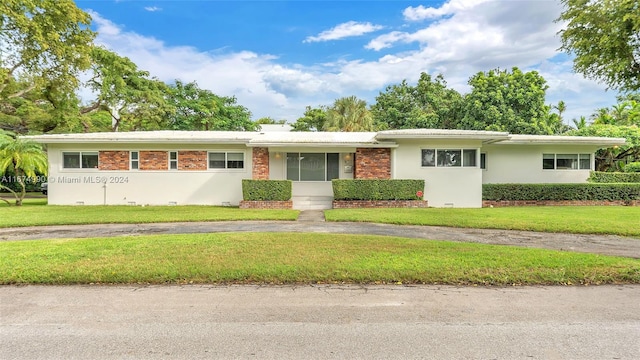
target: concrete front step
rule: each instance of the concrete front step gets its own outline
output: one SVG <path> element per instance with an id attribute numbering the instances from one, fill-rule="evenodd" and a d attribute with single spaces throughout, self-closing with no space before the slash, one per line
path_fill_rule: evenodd
<path id="1" fill-rule="evenodd" d="M 292 198 L 293 205 L 293 209 L 300 210 L 323 210 L 332 208 L 332 204 L 333 198 L 326 196 L 299 196 Z"/>

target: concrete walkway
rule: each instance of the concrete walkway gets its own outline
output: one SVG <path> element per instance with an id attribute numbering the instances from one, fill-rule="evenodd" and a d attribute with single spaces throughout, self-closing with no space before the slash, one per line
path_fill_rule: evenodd
<path id="1" fill-rule="evenodd" d="M 78 238 L 166 234 L 242 232 L 327 233 L 393 236 L 408 238 L 518 246 L 619 256 L 634 258 L 640 258 L 640 239 L 606 235 L 590 235 L 483 229 L 472 229 L 432 226 L 406 226 L 370 223 L 336 222 L 325 222 L 322 211 L 303 211 L 297 221 L 236 221 L 157 223 L 147 224 L 109 224 L 87 225 L 45 226 L 0 229 L 0 241 L 11 241 L 60 238 Z"/>
<path id="2" fill-rule="evenodd" d="M 304 211 L 300 211 L 297 221 L 304 221 L 309 222 L 307 221 L 316 222 L 323 222 L 325 221 L 324 212 L 323 210 L 302 210 Z"/>

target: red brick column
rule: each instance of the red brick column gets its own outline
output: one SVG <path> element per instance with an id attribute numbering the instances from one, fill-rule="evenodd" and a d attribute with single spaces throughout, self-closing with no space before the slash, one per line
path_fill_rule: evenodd
<path id="1" fill-rule="evenodd" d="M 129 170 L 129 151 L 99 151 L 99 170 Z"/>
<path id="2" fill-rule="evenodd" d="M 265 180 L 269 179 L 269 155 L 268 148 L 260 147 L 254 147 L 252 154 L 252 179 L 257 180 Z"/>
<path id="3" fill-rule="evenodd" d="M 167 151 L 140 151 L 139 154 L 140 159 L 139 161 L 139 165 L 140 170 L 168 170 L 168 155 Z"/>
<path id="4" fill-rule="evenodd" d="M 355 155 L 355 168 L 354 179 L 391 179 L 391 150 L 388 148 L 357 148 Z"/>
<path id="5" fill-rule="evenodd" d="M 178 170 L 207 170 L 207 151 L 180 151 L 178 154 Z"/>

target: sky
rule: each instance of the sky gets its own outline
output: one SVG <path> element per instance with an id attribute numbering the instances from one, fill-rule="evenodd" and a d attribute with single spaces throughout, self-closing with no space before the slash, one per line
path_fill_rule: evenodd
<path id="1" fill-rule="evenodd" d="M 184 82 L 196 81 L 200 87 L 221 96 L 235 96 L 238 103 L 250 109 L 253 119 L 266 117 L 293 122 L 303 115 L 306 106 L 330 105 L 338 98 L 355 95 L 370 104 L 375 104 L 375 97 L 388 86 L 406 81 L 415 85 L 422 71 L 432 75 L 443 74 L 448 86 L 464 94 L 469 92 L 468 78 L 481 71 L 518 67 L 524 71 L 536 70 L 548 81 L 547 102 L 550 106 L 562 100 L 566 103 L 565 122 L 594 113 L 596 109 L 615 104 L 617 92 L 573 72 L 571 56 L 559 51 L 560 41 L 557 33 L 565 25 L 554 21 L 562 11 L 560 0 L 459 0 L 437 1 L 353 0 L 329 1 L 298 0 L 292 1 L 265 0 L 259 1 L 177 0 L 77 0 L 76 5 L 92 15 L 92 27 L 98 34 L 96 42 L 121 55 L 129 58 L 152 76 L 171 84 L 176 78 Z"/>

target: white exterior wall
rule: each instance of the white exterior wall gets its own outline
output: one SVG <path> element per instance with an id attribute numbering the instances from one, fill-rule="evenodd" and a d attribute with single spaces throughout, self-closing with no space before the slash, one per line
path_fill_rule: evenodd
<path id="1" fill-rule="evenodd" d="M 484 146 L 481 153 L 486 153 L 486 170 L 483 170 L 483 183 L 581 183 L 586 181 L 590 174 L 590 170 L 565 169 L 561 170 L 543 170 L 543 154 L 591 154 L 591 170 L 595 167 L 594 152 L 598 149 L 592 146 L 529 145 L 494 144 Z"/>
<path id="2" fill-rule="evenodd" d="M 287 152 L 294 153 L 334 153 L 339 152 L 340 170 L 339 179 L 353 179 L 353 159 L 356 148 L 343 148 L 339 149 L 331 148 L 312 148 L 298 147 L 296 148 L 269 148 L 269 152 L 270 156 L 269 161 L 269 179 L 276 180 L 282 180 L 286 179 L 286 156 Z M 292 197 L 312 197 L 316 196 L 329 197 L 333 197 L 332 181 L 293 181 L 292 186 Z M 351 166 L 351 172 L 347 172 L 346 166 Z M 346 160 L 347 153 L 351 159 Z"/>
<path id="3" fill-rule="evenodd" d="M 66 145 L 51 144 L 48 146 L 49 168 L 48 203 L 54 205 L 75 205 L 79 204 L 90 205 L 126 205 L 130 204 L 143 205 L 167 205 L 171 204 L 182 205 L 238 205 L 242 198 L 242 179 L 251 179 L 252 157 L 252 150 L 243 145 L 210 146 L 206 145 L 181 145 L 177 146 L 165 145 L 129 145 L 115 146 L 111 144 L 79 145 Z M 231 151 L 244 153 L 244 169 L 216 169 L 200 171 L 186 170 L 147 170 L 109 171 L 93 169 L 62 169 L 62 151 L 106 151 L 119 150 L 142 151 L 146 150 L 167 151 L 193 150 L 208 151 Z"/>
<path id="4" fill-rule="evenodd" d="M 424 140 L 418 141 L 398 140 L 399 147 L 392 149 L 391 162 L 393 179 L 425 179 L 425 198 L 431 207 L 482 207 L 482 171 L 479 166 L 479 158 L 481 141 L 457 141 L 435 140 Z M 421 149 L 477 149 L 477 167 L 422 167 Z"/>

